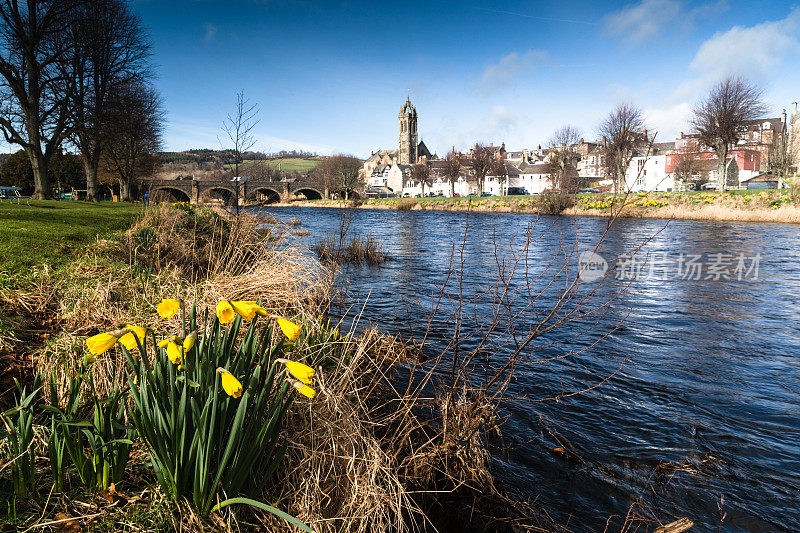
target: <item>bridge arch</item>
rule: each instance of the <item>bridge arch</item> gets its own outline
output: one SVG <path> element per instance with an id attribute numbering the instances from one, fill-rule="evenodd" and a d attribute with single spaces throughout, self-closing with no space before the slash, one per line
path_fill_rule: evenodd
<path id="1" fill-rule="evenodd" d="M 161 201 L 174 202 L 188 202 L 191 200 L 190 195 L 180 188 L 167 186 L 161 186 L 155 188 L 150 191 L 152 201 L 157 202 Z"/>
<path id="2" fill-rule="evenodd" d="M 304 196 L 307 200 L 315 200 L 323 198 L 323 194 L 317 189 L 313 187 L 308 186 L 304 186 L 293 191 L 294 196 L 300 195 Z"/>
<path id="3" fill-rule="evenodd" d="M 280 192 L 271 187 L 258 187 L 248 191 L 247 198 L 248 201 L 253 200 L 259 203 L 266 203 L 266 204 L 279 202 L 281 198 Z"/>
<path id="4" fill-rule="evenodd" d="M 235 192 L 232 188 L 221 186 L 211 186 L 199 191 L 199 197 L 202 199 L 209 199 L 216 202 L 220 202 L 227 206 L 234 205 L 236 196 Z"/>

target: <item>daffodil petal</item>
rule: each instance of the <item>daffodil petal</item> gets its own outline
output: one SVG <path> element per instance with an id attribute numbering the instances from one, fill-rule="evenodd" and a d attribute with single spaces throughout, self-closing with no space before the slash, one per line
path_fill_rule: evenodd
<path id="1" fill-rule="evenodd" d="M 142 327 L 129 324 L 126 324 L 125 328 L 131 331 L 120 338 L 119 341 L 124 347 L 130 351 L 138 347 L 137 338 L 142 345 L 144 345 L 146 336 L 146 329 Z"/>
<path id="2" fill-rule="evenodd" d="M 233 308 L 229 302 L 224 300 L 220 300 L 217 306 L 216 311 L 216 315 L 220 323 L 225 324 L 233 322 L 236 313 Z"/>
<path id="3" fill-rule="evenodd" d="M 301 332 L 301 328 L 297 325 L 290 321 L 276 316 L 276 320 L 284 334 L 289 340 L 293 341 L 298 338 Z"/>
<path id="4" fill-rule="evenodd" d="M 181 308 L 181 301 L 174 299 L 162 299 L 162 301 L 158 304 L 157 309 L 158 314 L 163 318 L 167 318 L 168 319 L 174 317 Z"/>
<path id="5" fill-rule="evenodd" d="M 221 381 L 223 388 L 228 395 L 234 398 L 238 398 L 242 396 L 243 389 L 242 385 L 235 376 L 220 366 L 217 371 L 221 376 Z"/>

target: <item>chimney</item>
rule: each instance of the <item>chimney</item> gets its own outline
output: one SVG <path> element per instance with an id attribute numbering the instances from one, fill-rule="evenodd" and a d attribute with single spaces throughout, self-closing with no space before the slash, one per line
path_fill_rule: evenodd
<path id="1" fill-rule="evenodd" d="M 579 142 L 580 144 L 584 144 L 584 138 L 581 137 Z"/>
<path id="2" fill-rule="evenodd" d="M 527 149 L 523 149 L 523 153 L 522 158 L 523 162 L 528 163 L 530 158 L 528 149 L 526 148 Z"/>
<path id="3" fill-rule="evenodd" d="M 782 111 L 781 118 L 781 122 L 784 126 L 786 124 L 787 114 L 786 109 L 784 109 Z"/>
<path id="4" fill-rule="evenodd" d="M 792 105 L 792 116 L 795 116 L 797 113 L 797 102 L 793 102 Z"/>

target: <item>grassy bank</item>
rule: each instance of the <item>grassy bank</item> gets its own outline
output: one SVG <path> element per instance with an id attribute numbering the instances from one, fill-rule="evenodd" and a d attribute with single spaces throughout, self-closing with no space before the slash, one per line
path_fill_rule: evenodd
<path id="1" fill-rule="evenodd" d="M 425 531 L 506 530 L 509 523 L 541 527 L 549 521 L 528 505 L 505 498 L 494 485 L 484 434 L 495 426 L 485 408 L 473 413 L 468 402 L 414 390 L 397 391 L 391 379 L 397 362 L 414 360 L 409 348 L 397 339 L 370 330 L 360 336 L 341 331 L 326 319 L 332 279 L 330 268 L 282 241 L 291 228 L 244 219 L 232 221 L 208 210 L 178 205 L 140 209 L 129 206 L 42 203 L 30 206 L 3 206 L 3 272 L 27 271 L 26 278 L 0 287 L 0 311 L 5 320 L 0 357 L 3 366 L 2 409 L 5 428 L 31 421 L 22 449 L 14 449 L 9 438 L 0 448 L 0 496 L 9 503 L 0 510 L 3 529 L 130 530 L 235 531 L 289 530 L 285 519 L 247 505 L 212 511 L 163 481 L 150 459 L 156 451 L 137 420 L 152 412 L 127 395 L 149 383 L 161 390 L 178 388 L 174 401 L 165 401 L 162 409 L 187 408 L 178 398 L 185 393 L 219 406 L 220 427 L 235 427 L 235 395 L 213 388 L 216 364 L 233 369 L 246 388 L 241 403 L 262 389 L 248 382 L 248 376 L 276 366 L 280 357 L 306 363 L 316 370 L 313 399 L 296 394 L 276 427 L 284 454 L 267 476 L 248 477 L 243 488 L 232 489 L 227 471 L 255 474 L 234 455 L 220 480 L 205 487 L 215 499 L 246 495 L 292 515 L 317 532 Z M 115 346 L 90 358 L 86 339 L 131 325 L 149 329 L 145 348 Z M 242 314 L 229 326 L 215 312 L 220 301 L 258 301 L 265 316 L 246 323 Z M 152 346 L 160 338 L 184 346 L 196 327 L 198 359 L 186 351 L 178 364 L 166 349 Z M 95 460 L 114 463 L 114 486 L 83 476 Z M 186 303 L 184 311 L 166 319 L 156 312 L 161 298 L 177 298 Z M 31 403 L 23 403 L 11 377 L 16 377 L 29 393 L 44 384 Z M 292 338 L 272 318 L 287 317 L 300 327 Z M 48 401 L 65 412 L 63 425 L 41 406 Z M 82 395 L 73 412 L 67 399 L 76 382 Z M 236 363 L 257 346 L 259 365 Z M 122 394 L 124 411 L 109 410 L 114 394 Z M 67 457 L 54 435 L 77 445 Z M 200 417 L 174 415 L 159 420 L 187 421 L 197 424 Z M 97 412 L 106 423 L 105 430 L 127 432 L 99 435 Z M 232 442 L 237 438 L 231 428 L 220 434 Z M 419 418 L 424 413 L 444 413 L 440 419 Z M 172 473 L 192 479 L 185 466 Z M 92 435 L 92 446 L 81 436 L 86 430 Z M 130 445 L 129 456 L 113 451 Z M 205 461 L 222 456 L 221 447 Z M 158 441 L 175 446 L 177 438 Z M 212 353 L 214 364 L 203 370 Z"/>
<path id="2" fill-rule="evenodd" d="M 619 217 L 630 217 L 697 220 L 713 220 L 800 223 L 800 197 L 785 190 L 761 191 L 746 190 L 725 193 L 703 192 L 633 194 L 624 199 L 608 194 L 580 194 L 575 196 L 570 207 L 561 212 L 565 215 L 584 216 L 611 216 L 612 208 Z M 536 214 L 549 212 L 546 196 L 530 195 L 526 196 L 501 196 L 470 198 L 406 198 L 368 199 L 359 203 L 357 207 L 371 209 L 395 209 L 461 211 L 471 210 L 477 212 L 516 213 Z M 296 203 L 292 205 L 335 207 L 353 206 L 352 204 L 334 200 L 316 200 Z"/>
<path id="3" fill-rule="evenodd" d="M 99 238 L 113 234 L 129 227 L 141 208 L 127 203 L 97 203 L 54 201 L 32 201 L 21 205 L 6 202 L 0 203 L 0 255 L 2 262 L 0 269 L 4 276 L 25 276 L 27 270 L 38 265 L 46 265 L 58 269 L 74 259 L 74 253 Z"/>

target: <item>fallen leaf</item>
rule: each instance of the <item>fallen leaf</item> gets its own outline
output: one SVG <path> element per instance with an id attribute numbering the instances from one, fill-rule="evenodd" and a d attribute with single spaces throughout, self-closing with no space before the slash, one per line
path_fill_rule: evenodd
<path id="1" fill-rule="evenodd" d="M 56 513 L 55 517 L 55 521 L 61 521 L 53 525 L 55 530 L 64 533 L 80 533 L 81 529 L 80 525 L 77 521 L 73 520 L 70 516 L 64 513 Z"/>

